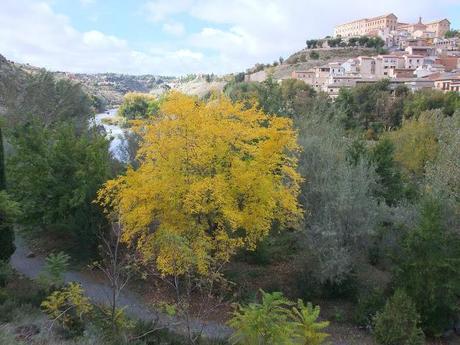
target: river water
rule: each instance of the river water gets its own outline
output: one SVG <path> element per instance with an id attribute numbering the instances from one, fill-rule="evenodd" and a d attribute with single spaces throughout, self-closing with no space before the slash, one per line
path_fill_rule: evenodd
<path id="1" fill-rule="evenodd" d="M 94 122 L 96 126 L 102 126 L 105 130 L 110 141 L 110 147 L 109 149 L 115 158 L 121 161 L 125 160 L 123 153 L 125 143 L 124 138 L 126 130 L 117 125 L 107 124 L 103 122 L 103 119 L 109 118 L 113 118 L 117 116 L 118 108 L 114 108 L 116 109 L 111 109 L 106 112 L 97 114 L 95 115 Z"/>

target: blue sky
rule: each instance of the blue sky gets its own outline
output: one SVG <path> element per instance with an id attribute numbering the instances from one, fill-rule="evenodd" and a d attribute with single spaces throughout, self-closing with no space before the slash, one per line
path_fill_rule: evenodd
<path id="1" fill-rule="evenodd" d="M 15 61 L 26 62 L 51 69 L 78 72 L 115 72 L 135 74 L 146 74 L 180 75 L 189 73 L 212 72 L 220 74 L 241 71 L 258 62 L 272 62 L 281 56 L 285 57 L 302 48 L 307 38 L 322 37 L 332 33 L 334 25 L 350 20 L 393 12 L 403 22 L 415 22 L 420 15 L 427 21 L 446 17 L 451 20 L 453 28 L 460 28 L 460 0 L 388 0 L 376 2 L 365 0 L 328 0 L 322 1 L 294 0 L 57 0 L 2 0 L 2 8 L 0 12 L 0 53 Z"/>

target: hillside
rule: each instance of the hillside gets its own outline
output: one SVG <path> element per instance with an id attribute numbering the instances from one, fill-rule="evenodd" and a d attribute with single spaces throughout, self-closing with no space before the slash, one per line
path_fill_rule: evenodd
<path id="1" fill-rule="evenodd" d="M 6 59 L 4 56 L 0 55 L 0 115 L 4 115 L 7 109 L 11 104 L 13 102 L 17 103 L 21 101 L 22 90 L 24 86 L 24 80 L 26 77 L 26 72 L 20 68 L 19 68 L 12 62 Z"/>
<path id="2" fill-rule="evenodd" d="M 169 89 L 174 89 L 190 95 L 202 97 L 214 90 L 221 91 L 226 83 L 226 78 L 213 78 L 210 82 L 205 76 L 197 75 L 192 78 L 181 78 L 151 75 L 131 75 L 111 73 L 94 74 L 61 72 L 52 72 L 58 78 L 67 78 L 81 84 L 85 92 L 100 100 L 101 107 L 110 108 L 121 104 L 124 95 L 128 92 L 138 92 L 160 94 Z M 291 55 L 281 64 L 274 66 L 264 66 L 263 71 L 277 79 L 289 78 L 294 70 L 304 70 L 330 62 L 344 60 L 362 55 L 377 55 L 376 49 L 366 48 L 339 48 L 310 50 L 305 48 Z M 21 86 L 27 74 L 36 73 L 42 69 L 26 64 L 21 64 L 10 61 L 0 55 L 0 111 L 4 111 L 6 99 L 20 100 Z M 256 68 L 248 69 L 249 75 L 256 70 L 261 70 Z"/>
<path id="3" fill-rule="evenodd" d="M 214 78 L 210 81 L 203 76 L 197 75 L 192 78 L 179 78 L 167 76 L 145 75 L 131 75 L 111 73 L 88 74 L 86 73 L 72 73 L 59 71 L 57 72 L 52 72 L 55 77 L 69 79 L 77 83 L 81 84 L 83 89 L 87 94 L 100 100 L 100 104 L 105 108 L 110 108 L 118 105 L 122 103 L 124 95 L 129 92 L 139 92 L 146 93 L 161 94 L 170 89 L 175 89 L 187 94 L 201 97 L 213 90 L 221 91 L 227 82 L 218 78 Z M 15 100 L 15 102 L 20 102 L 26 76 L 43 70 L 42 68 L 13 62 L 0 55 L 0 114 L 5 112 L 8 100 Z"/>
<path id="4" fill-rule="evenodd" d="M 362 55 L 372 56 L 378 54 L 376 50 L 372 48 L 340 48 L 318 49 L 309 49 L 305 48 L 289 56 L 282 64 L 280 64 L 264 68 L 264 70 L 267 74 L 271 74 L 275 79 L 282 79 L 289 78 L 294 70 L 306 70 L 313 67 L 320 66 L 329 62 L 346 60 L 351 58 L 355 58 Z M 249 72 L 252 72 L 250 68 Z"/>
<path id="5" fill-rule="evenodd" d="M 74 74 L 63 72 L 57 72 L 56 74 L 60 76 L 69 78 L 82 84 L 84 90 L 89 94 L 101 99 L 107 107 L 112 107 L 121 103 L 124 95 L 128 92 L 138 92 L 147 93 L 166 82 L 175 79 L 171 77 L 167 77 L 151 75 L 129 75 L 112 73 L 90 74 Z"/>

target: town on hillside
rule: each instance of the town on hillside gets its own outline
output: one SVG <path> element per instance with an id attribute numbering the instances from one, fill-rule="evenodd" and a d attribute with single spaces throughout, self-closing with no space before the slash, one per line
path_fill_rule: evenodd
<path id="1" fill-rule="evenodd" d="M 307 41 L 307 50 L 311 50 L 310 57 L 322 51 L 365 47 L 367 42 L 372 42 L 376 48 L 380 48 L 380 54 L 373 56 L 360 56 L 342 59 L 336 58 L 325 64 L 305 69 L 294 69 L 291 74 L 279 79 L 293 78 L 302 80 L 316 90 L 326 92 L 333 98 L 337 97 L 341 88 L 349 88 L 364 84 L 374 83 L 382 79 L 389 79 L 391 88 L 395 88 L 400 85 L 404 85 L 412 91 L 423 89 L 437 89 L 445 92 L 449 91 L 460 92 L 460 38 L 455 31 L 451 31 L 449 19 L 445 19 L 424 23 L 421 18 L 414 24 L 399 22 L 397 16 L 392 13 L 372 18 L 365 18 L 335 26 L 333 37 L 328 36 L 324 39 Z M 246 81 L 261 81 L 269 75 L 263 71 L 246 75 Z"/>

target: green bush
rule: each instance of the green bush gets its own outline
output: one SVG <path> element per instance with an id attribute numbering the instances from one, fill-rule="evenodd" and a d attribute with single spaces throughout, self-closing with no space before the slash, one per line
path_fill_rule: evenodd
<path id="1" fill-rule="evenodd" d="M 0 305 L 0 323 L 4 323 L 3 322 L 7 323 L 12 321 L 14 312 L 17 308 L 18 306 L 16 302 L 12 299 L 7 299 L 4 303 Z"/>
<path id="2" fill-rule="evenodd" d="M 9 294 L 8 293 L 4 288 L 0 288 L 0 305 L 4 304 L 9 298 Z"/>
<path id="3" fill-rule="evenodd" d="M 132 329 L 134 328 L 135 324 L 132 320 L 129 319 L 125 312 L 123 308 L 117 308 L 114 315 L 113 320 L 112 317 L 111 308 L 103 306 L 99 306 L 93 309 L 91 313 L 91 320 L 92 324 L 96 327 L 101 338 L 108 342 L 113 342 L 119 339 L 123 339 L 127 337 Z"/>
<path id="4" fill-rule="evenodd" d="M 320 310 L 319 306 L 313 307 L 309 302 L 306 306 L 300 299 L 296 304 L 291 302 L 283 296 L 281 292 L 267 293 L 261 290 L 262 298 L 262 303 L 252 303 L 246 306 L 238 305 L 229 323 L 229 325 L 235 330 L 230 340 L 234 344 L 248 345 L 259 344 L 275 345 L 280 344 L 302 344 L 319 345 L 323 343 L 328 334 L 321 331 L 329 325 L 328 321 L 318 322 Z"/>
<path id="5" fill-rule="evenodd" d="M 13 274 L 13 272 L 11 266 L 7 263 L 0 260 L 0 287 L 5 287 L 8 282 L 11 278 Z"/>
<path id="6" fill-rule="evenodd" d="M 321 287 L 321 292 L 322 296 L 326 298 L 339 299 L 343 298 L 353 300 L 357 298 L 358 292 L 358 281 L 356 276 L 352 272 L 339 281 L 332 281 L 328 280 L 323 283 Z"/>
<path id="7" fill-rule="evenodd" d="M 62 252 L 55 254 L 53 253 L 47 256 L 45 260 L 45 265 L 42 272 L 40 274 L 39 279 L 45 287 L 57 288 L 61 287 L 64 283 L 64 274 L 69 266 L 70 256 Z"/>
<path id="8" fill-rule="evenodd" d="M 374 289 L 374 290 L 363 293 L 358 297 L 358 301 L 353 318 L 355 323 L 359 326 L 364 327 L 368 329 L 372 328 L 374 318 L 377 313 L 384 307 L 385 303 L 385 297 L 383 293 L 380 289 Z"/>
<path id="9" fill-rule="evenodd" d="M 315 51 L 311 51 L 309 55 L 311 59 L 316 60 L 318 60 L 320 57 L 319 53 Z"/>
<path id="10" fill-rule="evenodd" d="M 378 312 L 375 318 L 374 335 L 378 344 L 383 345 L 420 345 L 424 344 L 424 336 L 423 332 L 419 326 L 420 317 L 410 297 L 401 290 L 398 290 L 387 302 L 382 312 Z"/>

